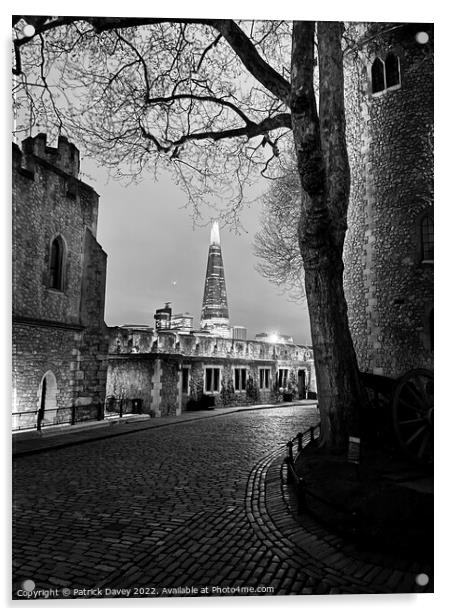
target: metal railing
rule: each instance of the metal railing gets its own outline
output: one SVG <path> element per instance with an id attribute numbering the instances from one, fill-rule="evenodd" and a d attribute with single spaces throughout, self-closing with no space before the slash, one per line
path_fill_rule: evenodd
<path id="1" fill-rule="evenodd" d="M 17 412 L 12 414 L 13 423 L 12 428 L 13 432 L 28 429 L 38 429 L 52 426 L 63 425 L 73 425 L 84 422 L 104 420 L 104 402 L 98 402 L 85 405 L 75 405 L 42 410 Z"/>
<path id="2" fill-rule="evenodd" d="M 84 405 L 74 405 L 42 410 L 16 412 L 12 414 L 12 431 L 17 432 L 22 430 L 39 429 L 52 426 L 63 425 L 73 425 L 86 422 L 101 421 L 107 417 L 111 417 L 142 413 L 142 399 L 136 398 L 121 398 L 107 397 L 106 401 L 101 401 Z"/>
<path id="3" fill-rule="evenodd" d="M 295 465 L 303 450 L 307 445 L 316 442 L 320 437 L 320 423 L 312 426 L 305 431 L 299 433 L 291 440 L 287 444 L 287 455 L 284 461 L 287 468 L 287 484 L 293 486 L 295 490 L 295 494 L 299 513 L 306 508 L 305 494 L 306 490 L 305 481 L 303 477 L 299 476 L 296 470 Z M 297 450 L 295 455 L 294 449 L 296 445 Z"/>

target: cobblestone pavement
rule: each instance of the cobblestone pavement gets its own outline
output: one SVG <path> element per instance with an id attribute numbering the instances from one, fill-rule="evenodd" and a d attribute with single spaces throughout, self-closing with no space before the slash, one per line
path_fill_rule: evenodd
<path id="1" fill-rule="evenodd" d="M 408 563 L 373 554 L 361 554 L 305 517 L 298 517 L 281 475 L 285 443 L 298 432 L 319 421 L 315 407 L 290 407 L 246 411 L 182 423 L 29 455 L 13 461 L 13 596 L 35 584 L 34 592 L 47 590 L 50 597 L 124 596 L 141 597 L 204 594 L 303 594 L 422 591 L 429 588 L 415 585 L 416 574 L 428 572 L 423 563 Z"/>

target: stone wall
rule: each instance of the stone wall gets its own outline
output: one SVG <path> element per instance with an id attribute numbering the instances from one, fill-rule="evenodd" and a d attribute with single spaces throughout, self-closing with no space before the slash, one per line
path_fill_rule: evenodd
<path id="1" fill-rule="evenodd" d="M 280 401 L 282 396 L 277 387 L 276 379 L 279 368 L 288 369 L 288 382 L 293 390 L 298 386 L 298 370 L 305 372 L 306 391 L 315 396 L 316 386 L 312 349 L 292 344 L 272 344 L 265 342 L 235 340 L 196 334 L 184 334 L 172 331 L 135 330 L 131 328 L 110 328 L 109 363 L 106 395 L 124 399 L 139 398 L 143 400 L 143 411 L 154 416 L 173 415 L 195 408 L 205 395 L 213 396 L 213 406 L 222 407 L 270 403 Z M 219 389 L 212 394 L 205 390 L 205 369 L 215 367 L 220 369 Z M 244 368 L 248 372 L 244 390 L 236 391 L 234 385 L 234 368 Z M 270 383 L 267 389 L 260 389 L 259 368 L 268 368 L 270 372 Z M 182 368 L 189 369 L 188 393 L 182 391 Z"/>
<path id="2" fill-rule="evenodd" d="M 114 358 L 110 357 L 108 364 L 106 394 L 108 398 L 113 397 L 118 400 L 123 399 L 140 399 L 144 402 L 142 409 L 144 413 L 151 413 L 153 388 L 154 388 L 153 379 L 155 367 L 154 362 L 148 358 L 139 357 L 135 355 L 130 355 L 125 362 L 124 358 Z"/>
<path id="3" fill-rule="evenodd" d="M 244 341 L 204 335 L 195 332 L 190 334 L 171 331 L 158 332 L 117 327 L 109 328 L 110 336 L 109 353 L 114 354 L 145 353 L 178 353 L 186 357 L 226 358 L 256 360 L 285 360 L 305 362 L 312 362 L 313 358 L 312 348 L 291 343 L 272 343 L 257 341 Z"/>
<path id="4" fill-rule="evenodd" d="M 13 413 L 29 413 L 13 418 L 15 427 L 24 427 L 36 420 L 34 415 L 41 401 L 41 386 L 44 375 L 50 371 L 56 380 L 57 396 L 52 395 L 51 404 L 59 407 L 82 406 L 103 402 L 105 395 L 108 341 L 107 330 L 103 321 L 106 271 L 106 255 L 96 240 L 98 197 L 94 190 L 78 180 L 79 158 L 77 149 L 64 138 L 59 138 L 58 149 L 46 146 L 45 134 L 23 141 L 22 150 L 13 144 L 13 175 L 12 180 L 13 216 Z M 50 270 L 49 263 L 52 241 L 57 235 L 62 235 L 65 255 L 63 262 L 63 283 L 61 289 L 49 288 Z"/>
<path id="5" fill-rule="evenodd" d="M 433 306 L 433 263 L 422 262 L 419 245 L 419 223 L 421 215 L 433 207 L 433 32 L 431 26 L 410 24 L 375 37 L 358 51 L 358 55 L 348 58 L 346 80 L 347 132 L 352 179 L 347 238 L 344 251 L 346 294 L 349 308 L 350 324 L 361 370 L 397 377 L 414 367 L 432 367 L 433 355 L 430 341 L 429 316 Z M 370 84 L 370 66 L 377 55 L 384 60 L 389 50 L 399 58 L 401 85 L 372 95 Z M 431 37 L 427 45 L 416 43 L 415 33 L 426 29 Z"/>

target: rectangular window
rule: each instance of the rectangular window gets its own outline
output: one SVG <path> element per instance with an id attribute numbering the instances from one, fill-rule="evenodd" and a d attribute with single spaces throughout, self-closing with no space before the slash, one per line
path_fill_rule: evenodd
<path id="1" fill-rule="evenodd" d="M 260 368 L 259 371 L 259 375 L 260 389 L 269 389 L 270 385 L 270 369 L 268 368 Z"/>
<path id="2" fill-rule="evenodd" d="M 189 392 L 189 382 L 190 368 L 188 367 L 183 367 L 182 370 L 182 393 L 184 394 L 188 394 Z"/>
<path id="3" fill-rule="evenodd" d="M 279 369 L 278 372 L 278 388 L 285 388 L 287 387 L 288 379 L 288 369 Z"/>
<path id="4" fill-rule="evenodd" d="M 235 391 L 244 391 L 246 388 L 246 372 L 247 372 L 245 368 L 235 368 L 234 373 L 234 379 Z"/>
<path id="5" fill-rule="evenodd" d="M 219 392 L 220 388 L 220 368 L 205 368 L 205 393 L 212 393 Z"/>

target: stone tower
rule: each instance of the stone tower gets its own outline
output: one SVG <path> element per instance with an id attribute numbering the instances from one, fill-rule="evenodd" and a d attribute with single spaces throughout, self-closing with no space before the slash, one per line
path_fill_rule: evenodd
<path id="1" fill-rule="evenodd" d="M 213 335 L 228 338 L 231 336 L 229 323 L 229 318 L 223 262 L 220 241 L 218 222 L 212 224 L 207 266 L 201 317 L 201 329 L 207 330 Z"/>
<path id="2" fill-rule="evenodd" d="M 412 368 L 433 368 L 433 60 L 433 25 L 422 23 L 362 23 L 363 32 L 353 53 L 348 55 L 345 76 L 348 146 L 352 180 L 348 218 L 348 230 L 344 250 L 344 285 L 349 310 L 351 331 L 361 370 L 398 378 Z"/>

